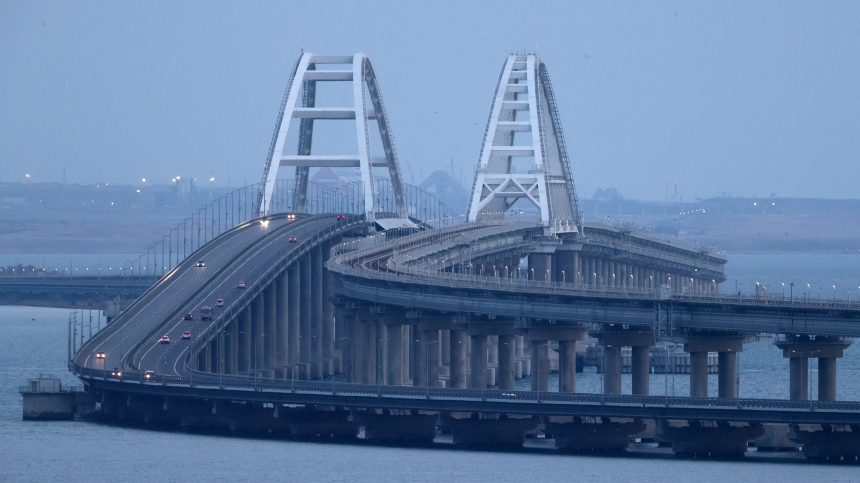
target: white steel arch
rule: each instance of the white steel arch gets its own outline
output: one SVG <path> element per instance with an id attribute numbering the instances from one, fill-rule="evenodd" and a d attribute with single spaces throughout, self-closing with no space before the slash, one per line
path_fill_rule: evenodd
<path id="1" fill-rule="evenodd" d="M 526 200 L 538 209 L 542 223 L 553 232 L 581 232 L 581 220 L 562 129 L 548 73 L 544 65 L 535 54 L 509 55 L 502 70 L 490 114 L 473 187 L 469 211 L 470 221 L 508 211 L 518 199 Z M 515 169 L 514 158 L 531 158 L 534 162 L 526 169 Z M 531 143 L 515 143 L 517 133 L 531 134 Z"/>
<path id="2" fill-rule="evenodd" d="M 377 80 L 369 57 L 361 52 L 351 56 L 337 55 L 318 55 L 306 52 L 302 54 L 295 65 L 283 100 L 264 171 L 259 210 L 260 216 L 269 214 L 279 167 L 295 167 L 296 186 L 295 201 L 299 211 L 306 210 L 308 173 L 311 167 L 360 168 L 366 220 L 370 222 L 374 221 L 377 213 L 374 204 L 374 167 L 387 169 L 396 201 L 397 217 L 407 218 L 398 159 Z M 321 119 L 355 120 L 358 154 L 340 155 L 312 155 L 313 123 Z M 345 107 L 316 108 L 316 82 L 352 82 L 353 105 Z M 292 155 L 284 152 L 292 118 L 299 119 L 298 145 Z M 377 121 L 384 156 L 372 156 L 369 121 Z M 316 69 L 324 64 L 344 67 Z"/>

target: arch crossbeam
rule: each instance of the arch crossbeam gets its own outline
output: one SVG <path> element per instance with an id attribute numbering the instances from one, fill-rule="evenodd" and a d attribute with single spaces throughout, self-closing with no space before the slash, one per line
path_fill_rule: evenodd
<path id="1" fill-rule="evenodd" d="M 387 114 L 383 102 L 378 82 L 370 58 L 361 52 L 351 56 L 303 53 L 294 67 L 279 115 L 264 171 L 261 196 L 258 210 L 260 215 L 270 214 L 275 185 L 280 167 L 294 167 L 296 183 L 294 201 L 298 211 L 306 212 L 308 178 L 311 167 L 359 168 L 361 177 L 366 221 L 374 221 L 378 211 L 374 203 L 374 168 L 386 170 L 395 196 L 396 216 L 403 218 L 407 216 L 399 165 Z M 312 150 L 314 123 L 323 120 L 346 120 L 355 122 L 357 147 L 354 153 L 339 155 L 315 155 Z M 351 82 L 353 105 L 344 107 L 316 107 L 317 82 Z M 291 122 L 297 119 L 298 141 L 294 154 L 285 153 Z M 371 121 L 376 121 L 381 156 L 373 156 L 371 141 L 376 133 L 371 132 Z"/>
<path id="2" fill-rule="evenodd" d="M 525 200 L 539 211 L 541 222 L 553 232 L 581 232 L 582 223 L 557 108 L 546 68 L 536 55 L 510 55 L 502 70 L 490 114 L 474 183 L 468 218 L 472 221 L 510 210 L 520 200 Z"/>

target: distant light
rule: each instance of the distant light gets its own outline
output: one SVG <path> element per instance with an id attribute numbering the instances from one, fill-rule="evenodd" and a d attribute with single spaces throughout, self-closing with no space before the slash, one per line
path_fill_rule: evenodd
<path id="1" fill-rule="evenodd" d="M 209 182 L 214 181 L 215 178 L 213 177 L 212 178 L 211 177 L 209 181 L 211 181 Z"/>
<path id="2" fill-rule="evenodd" d="M 111 205 L 114 205 L 114 202 L 111 202 Z"/>
<path id="3" fill-rule="evenodd" d="M 140 193 L 140 189 L 137 189 L 136 192 L 139 193 Z"/>
<path id="4" fill-rule="evenodd" d="M 32 177 L 28 174 L 26 174 L 24 175 L 28 178 Z"/>
<path id="5" fill-rule="evenodd" d="M 143 177 L 142 182 L 144 182 L 145 184 L 146 180 L 145 177 L 144 179 Z"/>

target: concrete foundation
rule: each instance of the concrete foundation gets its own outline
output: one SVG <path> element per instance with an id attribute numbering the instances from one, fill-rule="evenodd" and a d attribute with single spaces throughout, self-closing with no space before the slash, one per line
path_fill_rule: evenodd
<path id="1" fill-rule="evenodd" d="M 669 421 L 664 421 L 657 425 L 657 436 L 671 441 L 672 451 L 679 456 L 709 456 L 713 457 L 740 456 L 747 451 L 748 443 L 764 434 L 764 429 L 760 423 L 749 424 L 745 423 L 734 424 L 691 421 L 687 424 Z"/>
<path id="2" fill-rule="evenodd" d="M 537 428 L 538 420 L 533 418 L 523 419 L 508 419 L 501 415 L 500 419 L 480 419 L 476 418 L 460 419 L 449 417 L 444 418 L 442 425 L 453 432 L 453 440 L 455 444 L 467 446 L 521 446 L 525 439 L 525 433 Z"/>

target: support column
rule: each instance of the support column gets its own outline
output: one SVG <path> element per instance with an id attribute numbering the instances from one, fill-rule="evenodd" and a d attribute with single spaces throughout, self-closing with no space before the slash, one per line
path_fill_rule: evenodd
<path id="1" fill-rule="evenodd" d="M 287 334 L 289 351 L 289 362 L 291 365 L 291 378 L 295 379 L 299 375 L 294 371 L 298 370 L 296 364 L 301 361 L 300 354 L 301 337 L 300 326 L 301 315 L 300 306 L 300 295 L 301 289 L 300 272 L 299 263 L 295 263 L 288 268 L 288 294 L 289 300 L 287 305 L 288 313 L 288 321 Z"/>
<path id="2" fill-rule="evenodd" d="M 632 395 L 649 395 L 650 359 L 650 346 L 632 346 L 631 362 L 632 382 Z"/>
<path id="3" fill-rule="evenodd" d="M 363 382 L 367 384 L 377 384 L 378 366 L 379 357 L 378 348 L 377 325 L 376 320 L 363 320 L 362 322 L 364 341 L 363 339 L 364 355 L 363 359 L 364 365 L 364 371 Z"/>
<path id="4" fill-rule="evenodd" d="M 266 372 L 266 377 L 274 377 L 273 369 L 276 364 L 276 345 L 277 341 L 276 322 L 276 283 L 271 283 L 264 290 L 265 295 L 264 302 L 263 327 L 263 336 L 262 367 Z"/>
<path id="5" fill-rule="evenodd" d="M 737 386 L 738 352 L 718 352 L 718 398 L 738 398 Z"/>
<path id="6" fill-rule="evenodd" d="M 403 330 L 401 325 L 386 325 L 387 353 L 387 373 L 386 384 L 391 385 L 403 385 L 402 348 L 402 334 Z"/>
<path id="7" fill-rule="evenodd" d="M 306 255 L 299 260 L 300 282 L 300 302 L 299 306 L 300 314 L 299 320 L 300 332 L 300 355 L 299 360 L 302 368 L 299 375 L 300 379 L 310 379 L 310 374 L 308 369 L 312 359 L 312 343 L 313 337 L 311 308 L 312 304 L 311 283 L 311 257 Z"/>
<path id="8" fill-rule="evenodd" d="M 500 335 L 498 338 L 498 361 L 497 384 L 500 390 L 513 390 L 515 378 L 515 359 L 516 343 L 515 336 L 511 335 Z"/>
<path id="9" fill-rule="evenodd" d="M 276 302 L 276 321 L 275 326 L 276 342 L 275 377 L 283 379 L 287 378 L 287 367 L 289 364 L 289 336 L 288 332 L 289 306 L 288 274 L 285 272 L 278 276 L 275 282 L 275 289 L 277 293 Z"/>
<path id="10" fill-rule="evenodd" d="M 238 372 L 245 374 L 249 373 L 251 354 L 251 340 L 252 336 L 251 327 L 251 308 L 250 305 L 240 312 L 238 319 L 238 337 L 239 341 L 238 354 Z"/>
<path id="11" fill-rule="evenodd" d="M 576 393 L 576 340 L 561 340 L 559 343 L 559 392 Z"/>
<path id="12" fill-rule="evenodd" d="M 819 360 L 818 389 L 819 400 L 826 401 L 832 401 L 836 399 L 836 359 L 843 357 L 844 349 L 851 345 L 851 340 L 846 340 L 831 336 L 817 336 L 813 339 L 809 336 L 787 336 L 783 339 L 775 341 L 775 345 L 783 350 L 783 356 L 790 359 L 790 399 L 795 400 L 808 399 L 808 358 L 816 356 Z"/>
<path id="13" fill-rule="evenodd" d="M 456 388 L 466 388 L 466 334 L 466 330 L 450 330 L 450 372 L 449 387 Z"/>
<path id="14" fill-rule="evenodd" d="M 549 366 L 548 351 L 549 341 L 545 340 L 530 340 L 531 356 L 531 367 L 532 371 L 531 380 L 531 390 L 545 392 L 548 390 L 548 378 Z"/>
<path id="15" fill-rule="evenodd" d="M 422 340 L 424 347 L 424 354 L 426 359 L 423 364 L 425 371 L 425 381 L 427 386 L 434 387 L 439 387 L 439 329 L 422 330 Z"/>
<path id="16" fill-rule="evenodd" d="M 334 345 L 335 331 L 334 308 L 331 299 L 333 291 L 333 278 L 331 272 L 323 266 L 322 271 L 323 278 L 322 281 L 323 290 L 322 301 L 322 329 L 321 334 L 322 338 L 321 345 L 323 366 L 322 370 L 323 376 L 332 376 L 334 372 Z M 323 263 L 327 257 L 328 249 L 327 244 L 322 254 Z"/>
<path id="17" fill-rule="evenodd" d="M 836 357 L 822 357 L 818 359 L 819 364 L 818 383 L 818 401 L 836 401 Z"/>
<path id="18" fill-rule="evenodd" d="M 808 400 L 808 357 L 792 357 L 790 360 L 790 400 Z"/>
<path id="19" fill-rule="evenodd" d="M 237 374 L 239 370 L 239 325 L 238 320 L 233 320 L 229 326 L 229 370 L 228 368 L 230 374 Z"/>
<path id="20" fill-rule="evenodd" d="M 322 379 L 323 316 L 322 312 L 323 300 L 323 285 L 322 281 L 323 277 L 322 252 L 320 246 L 311 251 L 311 335 L 312 339 L 311 348 L 311 373 L 310 375 L 312 379 Z"/>
<path id="21" fill-rule="evenodd" d="M 427 374 L 426 363 L 427 363 L 426 346 L 423 339 L 423 332 L 418 325 L 412 325 L 412 331 L 413 337 L 411 343 L 411 362 L 413 386 L 426 386 L 427 382 L 426 378 Z"/>
<path id="22" fill-rule="evenodd" d="M 486 389 L 487 349 L 487 335 L 471 335 L 471 350 L 469 387 L 473 389 Z"/>
<path id="23" fill-rule="evenodd" d="M 698 351 L 696 352 L 690 352 L 690 397 L 707 398 L 708 396 L 708 351 Z"/>
<path id="24" fill-rule="evenodd" d="M 349 357 L 349 381 L 353 383 L 363 383 L 363 366 L 364 354 L 362 325 L 361 321 L 357 315 L 353 313 L 348 316 L 347 321 L 349 333 L 348 349 Z"/>
<path id="25" fill-rule="evenodd" d="M 251 368 L 255 373 L 256 376 L 262 376 L 261 372 L 263 368 L 265 337 L 264 327 L 265 321 L 265 289 L 251 302 L 252 310 L 252 341 Z"/>
<path id="26" fill-rule="evenodd" d="M 535 281 L 552 281 L 552 254 L 548 253 L 531 253 L 529 256 L 529 270 L 534 272 L 532 274 Z"/>
<path id="27" fill-rule="evenodd" d="M 621 346 L 604 346 L 603 368 L 604 388 L 604 394 L 621 394 L 621 372 L 622 368 L 621 351 Z"/>

